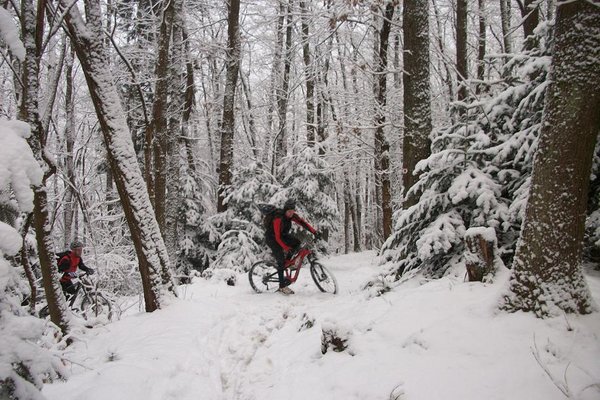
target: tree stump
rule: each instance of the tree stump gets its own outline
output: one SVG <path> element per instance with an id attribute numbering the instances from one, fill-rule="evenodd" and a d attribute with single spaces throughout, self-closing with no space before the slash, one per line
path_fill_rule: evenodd
<path id="1" fill-rule="evenodd" d="M 495 231 L 493 228 L 479 227 L 468 229 L 465 235 L 466 252 L 465 256 L 467 273 L 469 281 L 483 281 L 484 277 L 493 272 L 494 268 L 494 262 L 497 244 Z"/>

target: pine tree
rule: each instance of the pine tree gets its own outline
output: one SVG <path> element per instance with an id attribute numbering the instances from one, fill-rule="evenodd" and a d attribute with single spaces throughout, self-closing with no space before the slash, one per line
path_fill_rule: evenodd
<path id="1" fill-rule="evenodd" d="M 210 223 L 216 231 L 221 232 L 218 243 L 212 242 L 218 246 L 212 263 L 204 275 L 217 279 L 227 281 L 230 285 L 235 285 L 235 275 L 247 271 L 255 261 L 266 256 L 270 252 L 264 241 L 263 217 L 256 204 L 269 202 L 281 189 L 275 179 L 261 163 L 252 161 L 249 165 L 241 167 L 234 172 L 232 185 L 224 190 L 225 196 L 224 202 L 227 206 L 227 210 L 210 218 Z"/>
<path id="2" fill-rule="evenodd" d="M 419 199 L 416 205 L 396 213 L 395 231 L 381 250 L 381 262 L 387 264 L 390 274 L 397 278 L 408 270 L 419 269 L 432 276 L 441 276 L 451 264 L 463 261 L 464 245 L 463 236 L 468 228 L 480 226 L 495 228 L 500 254 L 506 266 L 511 264 L 523 218 L 524 206 L 527 200 L 533 160 L 540 128 L 548 73 L 550 64 L 551 23 L 539 26 L 536 39 L 537 46 L 523 55 L 514 56 L 504 67 L 522 78 L 508 81 L 509 85 L 494 95 L 484 100 L 467 102 L 466 112 L 457 123 L 437 131 L 432 141 L 431 156 L 417 165 L 417 173 L 423 173 L 410 192 Z"/>
<path id="3" fill-rule="evenodd" d="M 274 202 L 281 206 L 288 197 L 296 200 L 298 209 L 306 220 L 310 222 L 321 233 L 326 241 L 329 235 L 336 231 L 340 223 L 340 216 L 336 201 L 329 194 L 333 184 L 329 171 L 329 167 L 323 157 L 318 154 L 320 146 L 311 147 L 303 143 L 297 143 L 293 152 L 283 162 L 281 166 L 281 173 L 284 177 L 282 182 L 284 189 L 277 194 Z"/>

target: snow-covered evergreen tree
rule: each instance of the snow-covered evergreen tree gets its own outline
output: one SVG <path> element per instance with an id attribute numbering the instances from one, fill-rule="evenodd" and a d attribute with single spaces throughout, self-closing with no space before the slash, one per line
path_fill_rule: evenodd
<path id="1" fill-rule="evenodd" d="M 0 399 L 43 399 L 40 391 L 44 380 L 50 380 L 60 377 L 63 373 L 60 362 L 48 350 L 54 334 L 61 335 L 55 330 L 49 337 L 45 336 L 47 325 L 41 320 L 27 314 L 20 304 L 21 294 L 26 290 L 15 266 L 10 264 L 7 258 L 18 254 L 22 244 L 22 237 L 13 225 L 15 221 L 15 211 L 32 212 L 34 195 L 31 185 L 40 185 L 42 178 L 42 171 L 25 139 L 29 134 L 29 126 L 22 122 L 0 120 L 0 208 L 1 212 L 0 229 L 0 336 L 2 340 L 0 344 Z"/>
<path id="2" fill-rule="evenodd" d="M 179 218 L 182 231 L 179 247 L 178 257 L 176 263 L 177 276 L 189 276 L 192 271 L 203 272 L 209 265 L 210 261 L 214 259 L 220 234 L 216 228 L 205 217 L 206 211 L 200 185 L 193 175 L 186 172 L 182 172 L 181 181 L 181 190 L 180 194 L 183 198 L 179 212 Z"/>
<path id="3" fill-rule="evenodd" d="M 266 256 L 268 252 L 264 239 L 263 217 L 256 204 L 268 202 L 281 189 L 275 179 L 260 162 L 252 162 L 248 165 L 241 167 L 234 173 L 233 182 L 231 186 L 225 190 L 225 202 L 227 206 L 227 210 L 210 218 L 210 222 L 215 230 L 221 232 L 214 261 L 206 272 L 206 276 L 224 280 L 231 284 L 235 284 L 235 275 L 247 271 L 255 261 Z"/>
<path id="4" fill-rule="evenodd" d="M 551 23 L 544 23 L 536 29 L 537 46 L 526 53 L 517 55 L 504 67 L 516 75 L 506 81 L 507 87 L 486 99 L 471 99 L 464 114 L 456 124 L 441 129 L 432 137 L 432 155 L 417 165 L 417 173 L 422 173 L 419 181 L 411 190 L 420 198 L 417 204 L 395 214 L 395 231 L 381 248 L 381 262 L 387 265 L 389 274 L 397 278 L 404 272 L 418 268 L 432 276 L 441 276 L 450 265 L 463 261 L 464 247 L 463 236 L 468 228 L 482 226 L 495 228 L 500 253 L 506 265 L 510 265 L 520 230 L 527 198 L 533 159 L 540 127 L 550 61 Z"/>
<path id="5" fill-rule="evenodd" d="M 296 144 L 293 152 L 283 162 L 280 167 L 284 189 L 273 199 L 273 203 L 281 206 L 288 197 L 296 200 L 298 209 L 302 216 L 327 238 L 331 234 L 337 230 L 340 224 L 340 216 L 336 201 L 330 195 L 333 185 L 329 165 L 319 153 L 319 144 L 308 146 L 305 142 Z"/>

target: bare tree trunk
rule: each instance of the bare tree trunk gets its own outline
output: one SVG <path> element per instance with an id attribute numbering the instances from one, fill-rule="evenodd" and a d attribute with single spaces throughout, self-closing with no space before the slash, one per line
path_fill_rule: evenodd
<path id="1" fill-rule="evenodd" d="M 59 10 L 65 13 L 65 23 L 72 39 L 72 44 L 81 63 L 104 138 L 107 150 L 109 163 L 114 177 L 137 254 L 144 292 L 146 311 L 150 312 L 161 307 L 168 292 L 176 295 L 176 290 L 172 280 L 168 255 L 161 234 L 137 160 L 129 129 L 127 126 L 119 96 L 108 67 L 109 63 L 103 46 L 102 19 L 100 4 L 91 0 L 86 0 L 86 22 L 84 22 L 77 6 L 68 0 L 61 0 Z"/>
<path id="2" fill-rule="evenodd" d="M 146 183 L 153 185 L 148 187 L 148 192 L 154 194 L 154 206 L 156 218 L 161 232 L 165 234 L 166 218 L 166 198 L 167 152 L 169 132 L 167 118 L 169 83 L 170 46 L 173 29 L 175 9 L 175 0 L 166 0 L 162 1 L 163 10 L 158 41 L 158 54 L 155 67 L 155 77 L 156 81 L 152 111 L 152 119 L 147 128 L 147 136 L 151 141 L 154 168 L 149 169 L 150 165 L 146 165 L 147 170 L 153 171 L 153 181 Z"/>
<path id="3" fill-rule="evenodd" d="M 512 50 L 511 27 L 511 0 L 500 0 L 501 18 L 502 30 L 503 36 L 504 52 L 508 54 L 512 53 L 513 49 Z"/>
<path id="4" fill-rule="evenodd" d="M 468 72 L 467 38 L 468 25 L 468 0 L 457 0 L 456 19 L 456 35 L 457 69 L 458 93 L 457 97 L 458 101 L 463 101 L 467 96 L 467 85 L 466 81 L 469 77 Z"/>
<path id="5" fill-rule="evenodd" d="M 269 143 L 269 139 L 275 141 L 276 135 L 273 128 L 273 114 L 275 110 L 276 101 L 278 98 L 278 88 L 280 80 L 281 70 L 281 64 L 284 42 L 284 36 L 283 27 L 285 19 L 285 12 L 286 8 L 283 0 L 279 0 L 278 14 L 276 32 L 276 43 L 271 72 L 269 94 L 269 104 L 267 114 L 267 127 L 269 135 L 268 137 L 267 144 Z M 265 151 L 264 161 L 267 165 L 271 149 L 268 145 Z M 275 154 L 274 151 L 272 155 L 274 161 Z"/>
<path id="6" fill-rule="evenodd" d="M 227 206 L 224 202 L 224 191 L 231 183 L 233 164 L 233 142 L 235 122 L 235 117 L 234 108 L 236 87 L 239 74 L 239 69 L 241 54 L 239 31 L 239 14 L 240 0 L 229 0 L 228 7 L 228 37 L 227 66 L 225 90 L 223 104 L 223 113 L 221 131 L 221 143 L 220 156 L 219 179 L 218 200 L 217 211 L 220 212 L 227 210 Z"/>
<path id="7" fill-rule="evenodd" d="M 523 25 L 524 38 L 528 38 L 534 34 L 534 29 L 538 26 L 539 22 L 539 5 L 540 1 L 536 0 L 524 0 L 524 5 L 520 0 L 518 3 L 520 7 L 522 19 L 524 20 Z M 531 40 L 528 41 L 526 40 L 524 48 L 528 50 L 534 47 L 535 43 Z"/>
<path id="8" fill-rule="evenodd" d="M 550 84 L 547 90 L 542 126 L 532 174 L 530 192 L 521 234 L 514 260 L 509 292 L 504 298 L 503 308 L 513 311 L 521 310 L 533 312 L 539 317 L 563 313 L 590 313 L 592 309 L 592 300 L 582 272 L 582 246 L 585 224 L 588 189 L 594 149 L 600 127 L 600 30 L 600 6 L 583 0 L 559 4 L 556 22 Z"/>
<path id="9" fill-rule="evenodd" d="M 275 151 L 273 155 L 273 159 L 271 171 L 275 176 L 277 164 L 287 153 L 286 145 L 287 129 L 287 111 L 289 92 L 289 80 L 292 58 L 292 53 L 293 17 L 292 13 L 293 7 L 293 0 L 288 0 L 286 19 L 286 27 L 284 59 L 284 69 L 281 84 L 277 91 L 277 101 L 278 119 L 279 123 L 278 127 L 278 131 L 274 139 L 275 143 Z"/>
<path id="10" fill-rule="evenodd" d="M 44 155 L 46 143 L 46 133 L 40 120 L 39 105 L 39 77 L 41 50 L 44 25 L 44 18 L 45 4 L 44 0 L 36 2 L 29 0 L 22 0 L 21 5 L 21 16 L 22 36 L 26 52 L 25 60 L 22 65 L 22 74 L 21 79 L 23 86 L 19 115 L 20 119 L 29 123 L 31 128 L 32 134 L 28 141 L 33 153 L 40 164 L 46 166 L 41 186 L 34 188 L 34 209 L 33 214 L 35 231 L 44 289 L 52 322 L 58 326 L 64 334 L 68 333 L 70 327 L 66 304 L 59 281 L 58 273 L 55 267 L 48 210 L 48 200 L 45 185 L 46 181 L 55 171 L 55 167 Z"/>
<path id="11" fill-rule="evenodd" d="M 65 93 L 65 111 L 66 116 L 65 127 L 65 136 L 66 146 L 65 163 L 67 179 L 67 183 L 65 189 L 65 193 L 63 209 L 64 223 L 64 233 L 63 238 L 65 244 L 68 244 L 72 238 L 72 229 L 75 204 L 74 199 L 75 176 L 74 159 L 75 126 L 74 115 L 73 82 L 73 60 L 74 56 L 72 46 L 68 46 L 70 47 L 66 61 L 65 82 L 66 86 Z"/>
<path id="12" fill-rule="evenodd" d="M 252 151 L 254 158 L 258 161 L 260 156 L 257 141 L 257 133 L 255 120 L 254 115 L 254 109 L 252 103 L 252 97 L 249 85 L 246 78 L 242 72 L 240 72 L 240 78 L 244 95 L 246 100 L 247 113 L 247 117 L 249 132 L 249 142 L 252 147 Z"/>
<path id="13" fill-rule="evenodd" d="M 442 61 L 445 67 L 446 76 L 445 77 L 445 83 L 448 88 L 449 99 L 448 104 L 454 101 L 456 97 L 455 90 L 452 77 L 453 77 L 452 69 L 448 60 L 445 49 L 445 45 L 443 39 L 443 33 L 441 20 L 438 8 L 435 0 L 432 1 L 437 28 L 437 33 L 438 34 L 434 35 L 437 39 L 440 50 Z"/>
<path id="14" fill-rule="evenodd" d="M 308 12 L 309 12 L 305 1 L 300 1 L 302 28 L 303 57 L 305 68 L 306 90 L 306 100 L 307 132 L 307 140 L 309 146 L 313 146 L 315 142 L 314 100 L 314 82 L 315 74 L 311 59 L 309 37 Z"/>
<path id="15" fill-rule="evenodd" d="M 389 170 L 390 166 L 389 155 L 389 144 L 384 133 L 384 126 L 386 122 L 386 117 L 385 112 L 387 92 L 387 57 L 390 31 L 395 5 L 391 2 L 386 5 L 383 17 L 383 22 L 381 30 L 379 34 L 379 46 L 375 68 L 375 75 L 374 79 L 377 83 L 376 98 L 375 123 L 375 178 L 376 186 L 381 188 L 381 192 L 378 205 L 381 209 L 382 218 L 381 222 L 383 237 L 384 241 L 391 233 L 392 223 L 391 192 Z"/>
<path id="16" fill-rule="evenodd" d="M 478 0 L 479 12 L 478 19 L 479 17 L 479 32 L 478 41 L 477 74 L 477 78 L 478 82 L 476 86 L 476 94 L 480 94 L 485 88 L 483 81 L 485 77 L 485 66 L 486 44 L 486 30 L 485 7 L 485 0 Z"/>
<path id="17" fill-rule="evenodd" d="M 428 0 L 405 2 L 403 17 L 404 43 L 405 48 L 404 55 L 404 120 L 403 157 L 403 181 L 404 195 L 403 208 L 407 208 L 415 204 L 418 200 L 418 194 L 408 195 L 408 190 L 418 181 L 419 176 L 415 175 L 415 167 L 419 161 L 428 157 L 430 153 L 430 141 L 429 136 L 432 130 L 430 97 L 429 46 L 429 5 Z"/>

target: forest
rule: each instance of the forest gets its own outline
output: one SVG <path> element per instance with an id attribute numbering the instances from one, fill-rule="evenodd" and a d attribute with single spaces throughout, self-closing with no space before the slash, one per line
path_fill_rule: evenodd
<path id="1" fill-rule="evenodd" d="M 198 283 L 248 289 L 247 275 L 253 265 L 271 256 L 261 204 L 280 207 L 293 198 L 297 213 L 318 230 L 316 238 L 296 232 L 322 259 L 341 260 L 346 254 L 373 255 L 370 270 L 348 296 L 385 297 L 409 281 L 434 282 L 459 273 L 462 280 L 492 286 L 503 280 L 494 310 L 506 314 L 524 312 L 543 320 L 570 315 L 599 315 L 587 275 L 597 278 L 600 270 L 600 40 L 600 0 L 4 0 L 0 8 L 0 326 L 0 399 L 39 399 L 45 384 L 63 379 L 67 353 L 87 330 L 113 323 L 137 308 L 141 314 L 166 309 L 186 298 L 186 286 Z M 95 290 L 113 307 L 109 319 L 82 322 L 65 294 L 59 252 L 82 246 Z M 228 398 L 250 398 L 231 392 Z"/>

